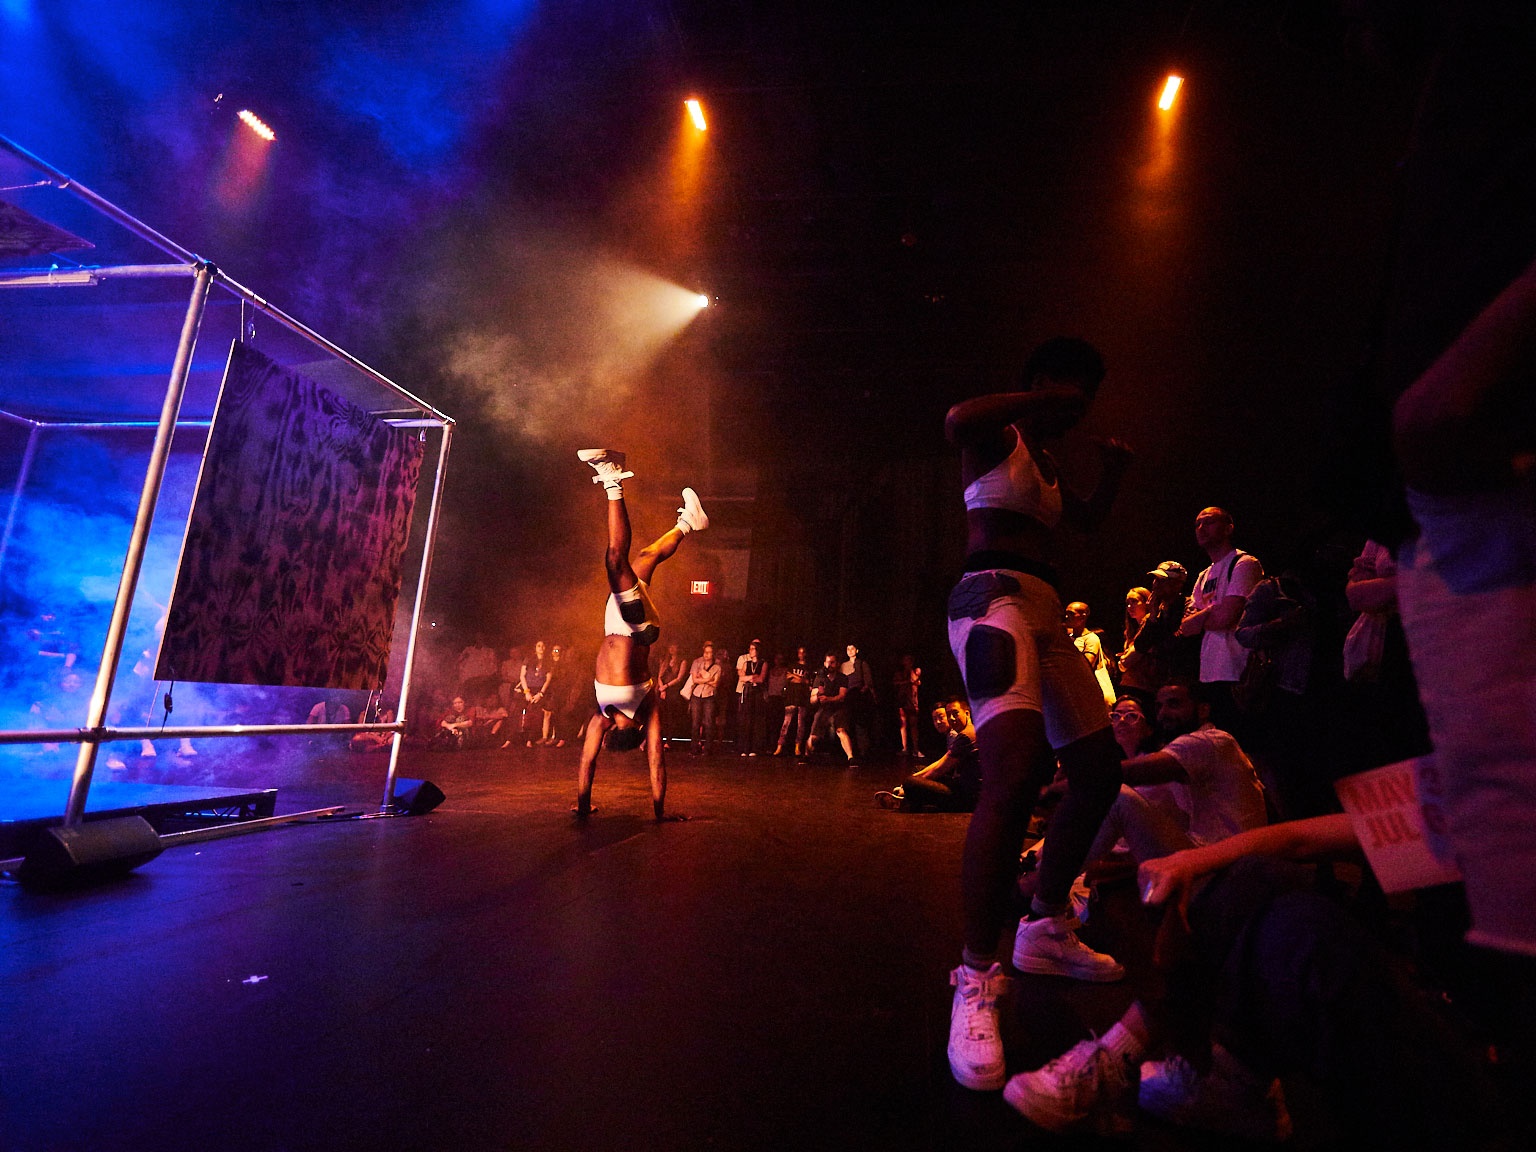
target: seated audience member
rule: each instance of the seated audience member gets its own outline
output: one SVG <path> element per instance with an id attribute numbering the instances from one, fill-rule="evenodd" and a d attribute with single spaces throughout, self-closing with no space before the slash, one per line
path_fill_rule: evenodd
<path id="1" fill-rule="evenodd" d="M 485 748 L 506 747 L 502 737 L 509 718 L 508 710 L 500 703 L 497 694 L 487 694 L 481 701 L 470 709 L 471 727 L 465 738 L 465 746 L 478 749 Z"/>
<path id="2" fill-rule="evenodd" d="M 1158 690 L 1158 729 L 1167 742 L 1161 749 L 1132 756 L 1123 761 L 1124 783 L 1089 852 L 1089 862 L 1106 856 L 1120 839 L 1125 840 L 1138 863 L 1195 846 L 1211 843 L 1267 823 L 1263 790 L 1252 765 L 1232 737 L 1209 723 L 1209 705 L 1197 700 L 1195 687 L 1189 682 L 1175 681 Z M 1074 907 L 1080 919 L 1087 919 L 1086 888 L 1081 880 L 1073 887 Z M 1116 711 L 1122 718 L 1113 728 L 1135 727 L 1123 719 L 1137 705 L 1131 699 L 1116 702 Z M 1050 852 L 1049 838 L 1041 852 Z"/>
<path id="3" fill-rule="evenodd" d="M 343 724 L 351 722 L 351 710 L 344 702 L 323 699 L 315 704 L 309 712 L 305 720 L 305 724 Z"/>
<path id="4" fill-rule="evenodd" d="M 931 765 L 913 775 L 891 792 L 877 793 L 877 801 L 881 806 L 911 812 L 930 808 L 942 811 L 968 812 L 974 810 L 980 787 L 980 765 L 969 706 L 962 698 L 953 697 L 935 709 L 935 721 L 942 717 L 947 736 L 947 751 Z"/>
<path id="5" fill-rule="evenodd" d="M 440 720 L 430 744 L 434 749 L 457 751 L 462 749 L 473 722 L 462 695 L 454 696 L 447 712 Z"/>
<path id="6" fill-rule="evenodd" d="M 373 732 L 361 732 L 354 735 L 349 743 L 350 750 L 354 752 L 367 752 L 389 748 L 394 734 L 390 732 L 377 731 Z M 381 723 L 394 723 L 396 718 L 396 710 L 388 707 L 382 707 L 376 720 Z"/>
<path id="7" fill-rule="evenodd" d="M 1145 904 L 1165 907 L 1157 950 L 1167 983 L 1166 996 L 1139 1000 L 1101 1037 L 1083 1041 L 1035 1071 L 1015 1075 L 1004 1090 L 1005 1099 L 1033 1122 L 1053 1132 L 1126 1133 L 1135 1107 L 1169 1122 L 1255 1143 L 1287 1140 L 1292 1128 L 1279 1077 L 1306 1075 L 1342 1132 L 1341 1146 L 1404 1149 L 1504 1148 L 1499 1131 L 1506 1123 L 1474 1045 L 1438 998 L 1419 987 L 1343 907 L 1315 890 L 1313 873 L 1295 862 L 1359 857 L 1360 849 L 1348 816 L 1333 815 L 1260 828 L 1142 863 L 1138 882 Z"/>
<path id="8" fill-rule="evenodd" d="M 850 767 L 856 763 L 848 728 L 849 719 L 847 678 L 839 667 L 839 653 L 830 650 L 824 657 L 823 666 L 816 674 L 812 682 L 810 693 L 814 714 L 806 750 L 807 755 L 814 755 L 820 740 L 830 731 L 835 732 Z"/>

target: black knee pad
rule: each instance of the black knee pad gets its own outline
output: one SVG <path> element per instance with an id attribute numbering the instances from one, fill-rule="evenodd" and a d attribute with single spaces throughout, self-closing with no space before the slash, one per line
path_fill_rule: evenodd
<path id="1" fill-rule="evenodd" d="M 619 612 L 622 619 L 631 626 L 635 626 L 644 622 L 646 614 L 645 605 L 641 599 L 637 598 L 629 601 L 620 600 L 619 605 Z"/>
<path id="2" fill-rule="evenodd" d="M 987 625 L 978 625 L 971 629 L 965 644 L 965 682 L 968 694 L 972 701 L 999 696 L 1014 684 L 1017 667 L 1015 640 L 1009 632 Z"/>
<path id="3" fill-rule="evenodd" d="M 635 637 L 640 643 L 648 646 L 653 645 L 659 636 L 659 627 L 653 624 L 647 624 L 635 633 Z"/>

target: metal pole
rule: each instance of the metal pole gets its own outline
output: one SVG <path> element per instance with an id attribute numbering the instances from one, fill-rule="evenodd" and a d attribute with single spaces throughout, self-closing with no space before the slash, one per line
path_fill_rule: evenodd
<path id="1" fill-rule="evenodd" d="M 216 277 L 220 285 L 264 314 L 400 396 L 418 410 L 450 424 L 451 419 L 392 380 L 295 318 L 221 271 L 216 271 Z"/>
<path id="2" fill-rule="evenodd" d="M 175 356 L 130 539 L 88 713 L 87 728 L 102 729 L 126 635 L 126 629 L 142 565 L 146 544 L 168 461 L 170 446 L 191 366 L 195 346 L 215 271 L 210 263 L 199 264 Z M 81 744 L 63 820 L 65 827 L 81 824 L 99 745 L 93 741 Z"/>
<path id="3" fill-rule="evenodd" d="M 396 720 L 402 722 L 406 720 L 421 618 L 432 562 L 453 427 L 451 421 L 443 427 L 436 473 L 434 479 L 422 559 L 411 619 Z M 396 732 L 392 740 L 386 780 L 380 811 L 386 812 L 393 803 L 399 756 L 403 740 L 403 730 Z"/>
<path id="4" fill-rule="evenodd" d="M 82 185 L 7 137 L 0 135 L 0 149 L 8 152 L 50 177 L 60 188 L 87 202 L 104 215 L 117 222 L 161 250 L 188 264 L 200 264 L 200 258 L 88 188 Z"/>
<path id="5" fill-rule="evenodd" d="M 3 571 L 5 557 L 12 535 L 15 520 L 24 489 L 34 460 L 39 427 L 34 422 L 30 429 L 11 503 L 3 531 L 0 537 L 0 571 Z"/>

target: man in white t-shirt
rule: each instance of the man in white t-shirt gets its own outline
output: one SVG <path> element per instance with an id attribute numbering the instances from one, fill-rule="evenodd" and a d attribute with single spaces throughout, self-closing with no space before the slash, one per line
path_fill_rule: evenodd
<path id="1" fill-rule="evenodd" d="M 1206 507 L 1197 516 L 1195 527 L 1196 541 L 1212 562 L 1198 576 L 1178 636 L 1201 636 L 1199 681 L 1208 685 L 1213 718 L 1222 727 L 1232 727 L 1237 716 L 1231 698 L 1231 687 L 1241 678 L 1249 654 L 1234 635 L 1251 593 L 1265 574 L 1258 559 L 1236 548 L 1231 541 L 1236 527 L 1230 513 L 1218 507 Z"/>
<path id="2" fill-rule="evenodd" d="M 1164 685 L 1157 694 L 1157 724 L 1167 742 L 1161 750 L 1129 758 L 1122 765 L 1125 783 L 1090 852 L 1089 860 L 1103 856 L 1123 837 L 1139 862 L 1211 843 L 1267 823 L 1263 790 L 1251 763 L 1231 735 L 1209 723 L 1209 705 L 1199 699 L 1200 688 L 1188 682 L 1176 681 Z M 1143 792 L 1155 785 L 1165 785 L 1150 796 Z"/>

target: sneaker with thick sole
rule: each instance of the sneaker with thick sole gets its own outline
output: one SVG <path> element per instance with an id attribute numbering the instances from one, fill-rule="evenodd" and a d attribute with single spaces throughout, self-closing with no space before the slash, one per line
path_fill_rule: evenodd
<path id="1" fill-rule="evenodd" d="M 1124 977 L 1125 969 L 1109 955 L 1097 952 L 1080 942 L 1074 930 L 1078 922 L 1067 916 L 1020 920 L 1016 935 L 1013 957 L 1013 966 L 1021 972 L 1046 975 L 1058 975 L 1089 982 L 1116 982 Z"/>
<path id="2" fill-rule="evenodd" d="M 625 455 L 621 452 L 605 449 L 588 449 L 577 451 L 578 459 L 594 468 L 597 474 L 591 482 L 600 484 L 617 483 L 634 476 L 633 472 L 624 470 Z"/>
<path id="3" fill-rule="evenodd" d="M 709 527 L 709 519 L 702 507 L 696 492 L 692 488 L 686 487 L 682 491 L 683 507 L 678 509 L 679 522 L 687 525 L 690 531 L 703 531 Z"/>
<path id="4" fill-rule="evenodd" d="M 948 1057 L 955 1080 L 966 1088 L 979 1091 L 994 1091 L 1003 1087 L 1006 1081 L 1006 1068 L 999 1026 L 997 1001 L 1010 987 L 1011 982 L 997 962 L 983 973 L 963 964 L 951 972 L 950 981 L 954 987 L 948 1048 Z"/>
<path id="5" fill-rule="evenodd" d="M 901 797 L 890 791 L 880 791 L 875 794 L 875 806 L 885 810 L 899 810 L 901 805 Z"/>
<path id="6" fill-rule="evenodd" d="M 1291 1137 L 1292 1125 L 1279 1080 L 1266 1082 L 1219 1045 L 1213 1045 L 1211 1070 L 1203 1075 L 1183 1056 L 1142 1063 L 1138 1102 L 1143 1111 L 1176 1125 L 1218 1133 L 1252 1142 L 1279 1143 Z"/>
<path id="7" fill-rule="evenodd" d="M 1128 1063 L 1093 1038 L 1079 1043 L 1039 1069 L 1014 1076 L 1007 1083 L 1003 1095 L 1008 1104 L 1038 1126 L 1053 1133 L 1090 1132 L 1101 1136 L 1129 1134 L 1133 1126 L 1132 1107 L 1135 1097 Z"/>

